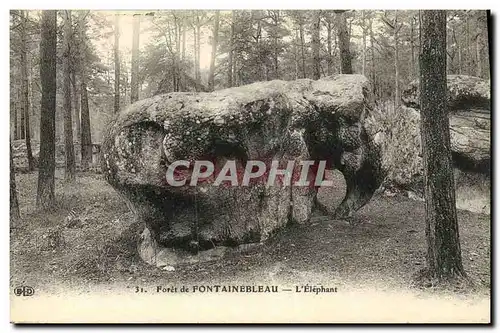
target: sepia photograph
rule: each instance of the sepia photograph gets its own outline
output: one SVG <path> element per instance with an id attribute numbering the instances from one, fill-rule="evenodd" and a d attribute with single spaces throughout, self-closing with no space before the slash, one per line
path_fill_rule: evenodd
<path id="1" fill-rule="evenodd" d="M 492 14 L 489 10 L 287 9 L 230 9 L 9 10 L 10 188 L 10 321 L 14 324 L 49 323 L 168 323 L 451 324 L 491 324 L 492 250 L 492 153 L 491 94 Z"/>

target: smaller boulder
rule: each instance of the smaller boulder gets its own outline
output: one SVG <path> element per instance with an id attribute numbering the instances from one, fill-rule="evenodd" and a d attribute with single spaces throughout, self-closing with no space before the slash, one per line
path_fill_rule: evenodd
<path id="1" fill-rule="evenodd" d="M 448 99 L 448 108 L 450 111 L 457 110 L 462 110 L 470 108 L 478 108 L 490 110 L 490 86 L 489 81 L 477 77 L 462 75 L 447 75 Z M 404 105 L 414 108 L 420 109 L 420 90 L 419 92 L 420 85 L 419 80 L 413 80 L 402 93 L 401 99 Z"/>

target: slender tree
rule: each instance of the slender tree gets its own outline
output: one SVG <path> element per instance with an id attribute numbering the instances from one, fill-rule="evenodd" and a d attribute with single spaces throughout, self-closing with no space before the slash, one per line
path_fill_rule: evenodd
<path id="1" fill-rule="evenodd" d="M 304 20 L 301 13 L 300 15 L 299 13 L 299 34 L 300 38 L 301 58 L 301 62 L 302 78 L 306 78 L 307 76 L 306 62 L 305 53 L 305 46 L 304 25 Z"/>
<path id="2" fill-rule="evenodd" d="M 15 170 L 13 159 L 12 148 L 12 144 L 10 144 L 10 215 L 11 221 L 16 220 L 20 218 L 20 215 L 18 199 L 16 187 Z"/>
<path id="3" fill-rule="evenodd" d="M 179 23 L 180 27 L 181 49 L 181 58 L 179 64 L 180 78 L 179 78 L 181 90 L 184 91 L 186 88 L 187 83 L 186 76 L 187 74 L 185 70 L 186 58 L 186 15 L 187 14 L 183 13 L 180 18 L 180 22 Z"/>
<path id="4" fill-rule="evenodd" d="M 333 73 L 333 67 L 332 40 L 332 36 L 333 24 L 332 19 L 331 12 L 327 11 L 326 14 L 327 36 L 327 75 L 332 75 Z"/>
<path id="5" fill-rule="evenodd" d="M 13 137 L 15 141 L 19 138 L 18 109 L 18 93 L 16 88 L 14 87 L 14 98 L 11 99 L 12 114 L 13 122 L 14 122 L 13 127 Z M 15 78 L 14 76 L 11 80 L 11 84 L 14 86 L 15 85 L 14 80 L 15 82 Z"/>
<path id="6" fill-rule="evenodd" d="M 363 46 L 362 51 L 362 75 L 365 75 L 366 69 L 366 18 L 365 20 L 366 15 L 366 11 L 364 10 L 362 10 L 362 42 Z"/>
<path id="7" fill-rule="evenodd" d="M 299 77 L 299 57 L 298 46 L 299 36 L 299 32 L 297 28 L 295 28 L 295 37 L 293 45 L 294 63 L 294 78 L 296 81 Z"/>
<path id="8" fill-rule="evenodd" d="M 398 20 L 398 10 L 395 10 L 394 25 L 394 32 L 395 54 L 394 58 L 395 76 L 395 106 L 399 105 L 400 101 L 400 90 L 399 63 L 399 31 L 403 25 L 399 25 Z"/>
<path id="9" fill-rule="evenodd" d="M 470 39 L 471 41 L 470 34 L 470 28 L 469 11 L 465 11 L 465 48 L 466 52 L 465 57 L 465 64 L 466 70 L 468 75 L 472 75 L 471 67 L 471 54 Z"/>
<path id="10" fill-rule="evenodd" d="M 335 11 L 337 20 L 337 24 L 339 45 L 341 64 L 341 74 L 351 74 L 353 73 L 351 60 L 350 47 L 349 45 L 350 43 L 349 33 L 347 23 L 346 14 L 346 10 L 339 10 Z"/>
<path id="11" fill-rule="evenodd" d="M 132 49 L 131 72 L 131 90 L 130 94 L 131 104 L 139 100 L 139 82 L 138 78 L 139 72 L 139 46 L 140 24 L 140 20 L 141 18 L 139 14 L 133 14 L 133 34 Z"/>
<path id="12" fill-rule="evenodd" d="M 462 73 L 462 50 L 461 41 L 460 43 L 457 39 L 458 58 L 458 74 L 461 75 Z"/>
<path id="13" fill-rule="evenodd" d="M 81 146 L 81 169 L 86 170 L 92 162 L 92 150 L 91 125 L 88 99 L 87 78 L 87 66 L 88 60 L 86 54 L 87 54 L 86 17 L 89 12 L 83 11 L 79 11 L 77 30 L 80 43 L 79 44 L 79 51 L 78 65 L 80 81 L 81 105 L 81 138 L 80 142 Z"/>
<path id="14" fill-rule="evenodd" d="M 476 31 L 475 41 L 476 55 L 476 76 L 481 78 L 482 74 L 482 69 L 481 48 L 482 31 L 481 22 L 481 17 L 482 11 L 480 11 L 477 18 L 476 25 L 477 26 Z"/>
<path id="15" fill-rule="evenodd" d="M 487 77 L 490 78 L 492 74 L 492 73 L 488 72 L 492 70 L 491 62 L 492 62 L 492 40 L 490 34 L 492 31 L 493 27 L 492 26 L 492 16 L 490 11 L 486 11 L 486 37 L 487 53 L 486 53 L 488 61 L 487 61 L 486 65 L 489 66 L 489 71 L 486 72 Z"/>
<path id="16" fill-rule="evenodd" d="M 233 54 L 234 50 L 235 30 L 235 12 L 233 9 L 231 12 L 231 22 L 230 39 L 230 43 L 228 55 L 228 65 L 227 82 L 227 86 L 232 88 L 233 84 Z"/>
<path id="17" fill-rule="evenodd" d="M 184 14 L 181 21 L 181 26 L 182 44 L 182 57 L 181 59 L 183 63 L 186 61 L 186 19 Z"/>
<path id="18" fill-rule="evenodd" d="M 37 206 L 43 208 L 51 207 L 55 202 L 54 191 L 55 165 L 55 121 L 56 99 L 56 76 L 57 32 L 57 12 L 53 10 L 42 10 L 41 29 L 40 56 L 40 72 L 42 96 L 41 101 L 40 136 L 39 173 L 38 177 L 37 200 Z"/>
<path id="19" fill-rule="evenodd" d="M 178 15 L 173 11 L 172 14 L 174 20 L 173 25 L 174 23 L 174 31 L 173 38 L 175 47 L 173 50 L 173 77 L 172 75 L 173 81 L 174 91 L 180 91 L 180 65 L 179 67 L 180 59 L 180 20 Z"/>
<path id="20" fill-rule="evenodd" d="M 410 18 L 410 37 L 411 57 L 411 61 L 410 78 L 414 78 L 416 75 L 416 71 L 415 50 L 414 36 L 415 26 L 415 22 L 416 18 L 413 14 Z"/>
<path id="21" fill-rule="evenodd" d="M 114 112 L 119 114 L 120 108 L 120 67 L 119 44 L 120 29 L 119 24 L 119 14 L 117 13 L 115 14 L 114 37 L 114 57 L 115 77 L 115 81 L 114 86 L 115 90 L 114 103 Z"/>
<path id="22" fill-rule="evenodd" d="M 20 60 L 21 62 L 21 110 L 24 120 L 25 141 L 27 154 L 28 166 L 28 171 L 33 171 L 35 167 L 32 151 L 31 142 L 30 119 L 29 83 L 27 45 L 27 11 L 20 11 L 21 21 L 20 27 L 21 35 Z"/>
<path id="23" fill-rule="evenodd" d="M 455 199 L 455 192 L 450 145 L 449 121 L 447 109 L 446 47 L 446 11 L 420 11 L 421 33 L 420 70 L 420 78 L 421 132 L 423 153 L 426 208 L 426 234 L 428 250 L 427 255 L 427 263 L 430 277 L 443 280 L 465 275 L 462 263 Z"/>
<path id="24" fill-rule="evenodd" d="M 214 82 L 215 74 L 215 60 L 217 53 L 217 49 L 219 30 L 219 21 L 220 13 L 221 12 L 217 11 L 215 12 L 214 21 L 213 33 L 212 42 L 212 46 L 211 59 L 210 66 L 209 79 L 208 86 L 209 84 L 209 89 L 213 91 L 215 86 Z"/>
<path id="25" fill-rule="evenodd" d="M 269 13 L 273 22 L 272 32 L 273 48 L 273 59 L 274 75 L 274 79 L 280 79 L 279 72 L 279 56 L 280 52 L 279 43 L 279 38 L 280 16 L 280 10 L 270 10 Z"/>
<path id="26" fill-rule="evenodd" d="M 80 112 L 81 114 L 80 107 L 80 93 L 77 80 L 76 69 L 76 57 L 73 57 L 72 61 L 71 72 L 71 76 L 72 94 L 71 94 L 73 101 L 73 118 L 75 134 L 75 139 L 80 142 L 81 136 L 81 125 Z M 73 56 L 76 51 L 72 52 Z"/>
<path id="27" fill-rule="evenodd" d="M 317 80 L 320 79 L 321 75 L 320 52 L 320 17 L 321 11 L 315 9 L 313 17 L 312 45 L 313 53 L 313 79 Z"/>
<path id="28" fill-rule="evenodd" d="M 65 153 L 65 181 L 75 181 L 75 157 L 73 141 L 73 130 L 72 111 L 71 106 L 72 102 L 71 95 L 71 76 L 70 63 L 71 57 L 70 42 L 72 38 L 72 31 L 71 12 L 67 10 L 62 12 L 64 17 L 63 42 L 63 99 L 64 121 L 64 131 Z"/>
<path id="29" fill-rule="evenodd" d="M 373 20 L 371 16 L 369 19 L 369 26 L 368 28 L 370 36 L 370 43 L 371 63 L 370 61 L 371 67 L 371 76 L 372 86 L 375 91 L 376 87 L 376 79 L 375 56 L 375 52 L 374 39 L 375 41 L 373 30 Z"/>
<path id="30" fill-rule="evenodd" d="M 384 16 L 382 18 L 383 22 L 391 29 L 394 41 L 394 55 L 393 59 L 394 63 L 394 73 L 395 71 L 394 80 L 394 88 L 395 86 L 394 95 L 394 104 L 395 106 L 399 105 L 400 99 L 400 83 L 399 70 L 400 72 L 399 63 L 399 32 L 403 25 L 399 23 L 398 10 L 394 10 L 394 20 L 390 21 L 387 16 L 387 11 L 384 12 Z"/>
<path id="31" fill-rule="evenodd" d="M 24 112 L 24 107 L 22 102 L 23 98 L 22 95 L 23 97 L 22 88 L 21 91 L 18 92 L 18 97 L 20 108 L 20 121 L 18 122 L 19 126 L 20 135 L 19 138 L 21 139 L 25 139 L 25 135 L 26 133 L 25 128 L 26 122 L 25 118 L 26 116 L 26 112 Z M 21 80 L 21 88 L 22 86 L 22 78 Z"/>
<path id="32" fill-rule="evenodd" d="M 201 81 L 200 60 L 200 49 L 201 21 L 200 17 L 198 13 L 197 12 L 195 16 L 194 33 L 194 54 L 195 62 L 194 60 L 195 66 L 195 78 L 197 85 L 201 85 Z"/>

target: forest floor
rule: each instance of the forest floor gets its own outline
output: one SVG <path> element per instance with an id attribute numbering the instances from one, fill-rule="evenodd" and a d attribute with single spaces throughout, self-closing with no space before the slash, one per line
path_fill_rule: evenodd
<path id="1" fill-rule="evenodd" d="M 244 283 L 275 284 L 291 288 L 306 284 L 338 287 L 341 292 L 361 291 L 365 294 L 371 291 L 408 294 L 418 297 L 439 297 L 456 307 L 465 302 L 473 307 L 464 311 L 471 313 L 476 305 L 489 312 L 480 312 L 483 321 L 489 321 L 490 273 L 490 216 L 462 210 L 458 211 L 461 244 L 464 267 L 476 288 L 456 292 L 431 288 L 419 289 L 413 285 L 414 275 L 425 266 L 426 243 L 424 227 L 425 209 L 423 202 L 411 200 L 401 195 L 389 197 L 378 194 L 356 214 L 357 225 L 315 214 L 310 224 L 290 227 L 280 231 L 270 240 L 246 253 L 232 254 L 222 260 L 179 266 L 172 272 L 144 264 L 137 255 L 136 238 L 140 227 L 134 222 L 124 202 L 99 174 L 78 173 L 76 186 L 64 184 L 62 170 L 56 170 L 56 192 L 57 206 L 52 212 L 40 212 L 35 209 L 37 173 L 16 174 L 16 178 L 22 219 L 11 226 L 11 287 L 26 285 L 35 287 L 37 295 L 47 295 L 69 288 L 75 293 L 88 293 L 105 289 L 133 293 L 137 286 L 207 285 Z M 340 187 L 320 191 L 319 198 L 332 212 L 343 197 L 344 189 Z"/>

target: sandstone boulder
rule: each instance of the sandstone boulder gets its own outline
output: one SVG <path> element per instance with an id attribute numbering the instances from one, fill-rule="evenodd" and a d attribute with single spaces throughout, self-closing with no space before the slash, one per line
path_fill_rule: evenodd
<path id="1" fill-rule="evenodd" d="M 447 75 L 448 99 L 448 107 L 450 111 L 457 110 L 462 110 L 470 108 L 476 108 L 490 110 L 490 90 L 491 90 L 489 81 L 476 77 L 464 75 Z M 415 80 L 409 84 L 407 88 L 403 90 L 401 99 L 404 105 L 418 109 L 420 108 L 420 103 L 419 80 Z"/>
<path id="2" fill-rule="evenodd" d="M 447 77 L 448 97 L 448 105 L 450 121 L 450 131 L 451 147 L 454 163 L 456 167 L 462 170 L 489 173 L 490 157 L 491 153 L 490 132 L 491 127 L 490 94 L 490 85 L 489 81 L 476 77 L 461 75 L 450 75 Z M 407 89 L 402 93 L 402 100 L 406 106 L 419 111 L 419 84 L 418 80 L 411 83 Z"/>
<path id="3" fill-rule="evenodd" d="M 449 100 L 450 138 L 457 190 L 457 203 L 461 202 L 462 207 L 468 208 L 465 203 L 475 202 L 481 197 L 480 203 L 489 201 L 489 193 L 491 153 L 491 119 L 489 82 L 480 78 L 464 76 L 452 76 L 448 76 Z M 395 110 L 390 104 L 379 104 L 364 123 L 371 137 L 376 137 L 382 153 L 382 168 L 387 170 L 386 185 L 414 192 L 421 196 L 423 195 L 423 166 L 420 136 L 420 115 L 418 102 L 418 83 L 413 82 L 405 92 L 403 98 L 404 104 Z M 474 207 L 474 211 L 483 212 L 489 211 L 489 204 L 481 204 L 480 210 Z M 471 192 L 475 193 L 472 199 Z"/>
<path id="4" fill-rule="evenodd" d="M 327 168 L 338 168 L 345 176 L 347 187 L 346 196 L 336 212 L 339 217 L 349 216 L 367 202 L 383 180 L 379 151 L 365 130 L 363 122 L 372 109 L 373 103 L 367 79 L 359 75 L 341 75 L 314 81 L 305 79 L 290 82 L 280 81 L 261 82 L 209 93 L 168 93 L 139 101 L 123 111 L 109 127 L 102 145 L 102 168 L 107 180 L 128 202 L 137 219 L 145 225 L 138 251 L 145 261 L 160 266 L 171 265 L 179 260 L 176 250 L 182 248 L 196 253 L 216 247 L 262 242 L 278 229 L 289 223 L 307 223 L 310 217 L 318 187 L 270 186 L 257 182 L 244 186 L 213 186 L 213 179 L 193 186 L 170 187 L 165 178 L 168 166 L 179 160 L 209 160 L 219 167 L 229 160 L 236 161 L 238 170 L 244 170 L 249 160 L 263 161 L 268 165 L 275 159 L 286 166 L 286 161 L 324 160 Z M 181 173 L 189 178 L 193 170 L 188 168 Z M 312 170 L 307 178 L 313 180 L 315 175 Z"/>

